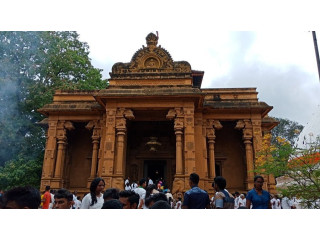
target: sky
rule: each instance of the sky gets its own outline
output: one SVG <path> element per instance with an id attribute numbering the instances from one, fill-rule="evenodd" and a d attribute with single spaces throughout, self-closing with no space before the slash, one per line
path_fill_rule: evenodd
<path id="1" fill-rule="evenodd" d="M 265 102 L 274 107 L 270 115 L 276 117 L 286 118 L 304 125 L 311 121 L 313 114 L 320 103 L 320 85 L 311 30 L 320 29 L 316 1 L 309 0 L 301 1 L 259 1 L 249 0 L 237 1 L 233 0 L 219 1 L 176 1 L 166 0 L 150 2 L 146 0 L 134 1 L 124 0 L 120 1 L 78 0 L 57 0 L 53 3 L 45 4 L 39 0 L 23 1 L 13 0 L 4 4 L 4 10 L 0 16 L 1 24 L 6 23 L 9 30 L 76 30 L 80 35 L 80 40 L 88 43 L 90 48 L 90 57 L 94 66 L 103 70 L 103 77 L 108 78 L 113 64 L 117 62 L 129 62 L 136 51 L 146 44 L 145 39 L 148 33 L 159 31 L 159 44 L 170 53 L 174 61 L 189 61 L 193 70 L 200 70 L 205 72 L 201 88 L 224 88 L 257 87 L 259 101 Z"/>
<path id="2" fill-rule="evenodd" d="M 158 44 L 169 51 L 174 61 L 184 60 L 189 62 L 193 70 L 200 70 L 205 72 L 201 88 L 226 88 L 257 87 L 259 101 L 263 101 L 274 107 L 270 114 L 272 116 L 290 119 L 304 125 L 311 119 L 316 106 L 320 103 L 320 84 L 317 69 L 313 39 L 311 31 L 261 31 L 235 31 L 209 30 L 192 34 L 170 28 L 164 23 L 158 27 L 138 29 L 134 31 L 122 31 L 111 37 L 109 32 L 97 32 L 78 29 L 80 40 L 88 42 L 90 49 L 90 55 L 94 66 L 103 69 L 103 78 L 110 78 L 109 73 L 114 63 L 119 62 L 130 62 L 132 56 L 142 45 L 146 45 L 145 38 L 149 32 L 159 33 L 159 39 Z"/>

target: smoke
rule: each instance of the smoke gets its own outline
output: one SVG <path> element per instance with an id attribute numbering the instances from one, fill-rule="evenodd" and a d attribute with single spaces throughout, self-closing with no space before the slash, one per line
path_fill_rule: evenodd
<path id="1" fill-rule="evenodd" d="M 17 99 L 15 98 L 17 91 L 17 86 L 15 82 L 9 81 L 5 81 L 2 79 L 0 79 L 0 147 L 0 165 L 6 161 L 12 158 L 14 150 L 17 146 L 16 145 L 17 141 L 16 136 L 19 130 L 17 126 L 19 125 L 19 120 L 15 127 L 13 123 L 20 119 L 20 115 L 18 109 Z"/>

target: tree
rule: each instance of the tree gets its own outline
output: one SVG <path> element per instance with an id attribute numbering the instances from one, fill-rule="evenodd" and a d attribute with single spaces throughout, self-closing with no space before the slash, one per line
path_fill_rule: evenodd
<path id="1" fill-rule="evenodd" d="M 272 137 L 271 142 L 273 144 L 277 144 L 277 137 L 280 137 L 286 140 L 292 145 L 294 144 L 301 131 L 303 130 L 304 126 L 298 123 L 299 122 L 292 121 L 288 119 L 279 118 L 273 117 L 275 120 L 279 122 L 279 123 L 276 127 L 271 130 Z"/>
<path id="2" fill-rule="evenodd" d="M 45 139 L 44 130 L 37 123 L 44 118 L 37 110 L 46 104 L 52 101 L 54 92 L 58 89 L 69 90 L 75 89 L 84 90 L 101 89 L 107 87 L 107 81 L 102 80 L 101 69 L 97 69 L 92 66 L 89 56 L 89 47 L 87 43 L 79 41 L 79 35 L 75 32 L 0 32 L 0 147 L 0 166 L 4 166 L 4 162 L 13 161 L 22 165 L 22 161 L 27 164 L 40 163 L 38 160 L 43 158 Z M 0 172 L 10 168 L 6 165 Z M 3 184 L 0 182 L 1 189 Z"/>
<path id="3" fill-rule="evenodd" d="M 280 137 L 276 139 L 276 144 L 269 144 L 271 137 L 268 133 L 264 138 L 262 150 L 257 154 L 257 158 L 255 162 L 255 172 L 262 174 L 271 174 L 276 177 L 281 176 L 287 178 L 287 183 L 282 187 L 278 189 L 281 194 L 289 198 L 296 197 L 300 198 L 302 205 L 306 208 L 320 208 L 320 143 L 319 138 L 307 149 L 299 149 L 294 147 L 286 140 Z"/>

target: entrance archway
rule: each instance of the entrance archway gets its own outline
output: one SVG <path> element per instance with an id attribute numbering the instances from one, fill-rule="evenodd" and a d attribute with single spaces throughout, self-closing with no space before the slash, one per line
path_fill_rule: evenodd
<path id="1" fill-rule="evenodd" d="M 148 160 L 144 161 L 144 176 L 149 177 L 153 180 L 154 183 L 161 179 L 167 179 L 167 161 L 163 160 Z"/>
<path id="2" fill-rule="evenodd" d="M 175 139 L 173 122 L 169 121 L 132 121 L 128 126 L 126 162 L 126 176 L 135 181 L 138 181 L 142 178 L 150 177 L 155 182 L 162 177 L 168 187 L 171 188 L 175 171 Z M 156 138 L 159 144 L 154 148 L 152 148 L 147 144 L 151 138 Z"/>

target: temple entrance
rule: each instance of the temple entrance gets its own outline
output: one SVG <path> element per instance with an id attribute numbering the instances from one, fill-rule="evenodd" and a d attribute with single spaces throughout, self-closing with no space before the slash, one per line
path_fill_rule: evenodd
<path id="1" fill-rule="evenodd" d="M 126 157 L 126 168 L 125 175 L 130 177 L 133 181 L 138 181 L 142 178 L 150 177 L 155 184 L 161 176 L 169 188 L 172 187 L 174 172 L 175 174 L 175 149 L 176 145 L 173 122 L 165 119 L 167 111 L 163 111 L 161 115 L 157 114 L 157 119 L 161 120 L 163 121 L 144 121 L 156 116 L 155 114 L 146 111 L 142 113 L 138 111 L 135 111 L 136 120 L 128 122 L 127 146 Z M 145 115 L 144 119 L 141 118 Z"/>
<path id="2" fill-rule="evenodd" d="M 166 161 L 162 160 L 148 160 L 144 161 L 144 176 L 149 177 L 153 180 L 154 184 L 155 183 L 162 178 L 162 179 L 166 179 L 167 177 L 167 166 Z"/>

